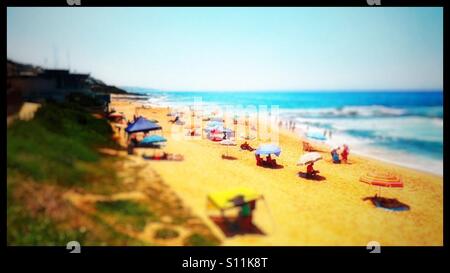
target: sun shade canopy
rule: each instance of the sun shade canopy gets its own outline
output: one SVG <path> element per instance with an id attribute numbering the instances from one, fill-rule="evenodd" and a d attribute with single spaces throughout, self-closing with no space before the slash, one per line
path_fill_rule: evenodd
<path id="1" fill-rule="evenodd" d="M 403 187 L 403 183 L 400 178 L 396 175 L 387 173 L 380 173 L 370 172 L 372 173 L 368 173 L 360 178 L 360 181 L 368 184 L 376 186 L 401 188 Z"/>
<path id="2" fill-rule="evenodd" d="M 310 152 L 301 156 L 297 164 L 298 165 L 308 165 L 317 161 L 321 159 L 322 159 L 322 157 L 319 153 L 315 152 Z"/>
<path id="3" fill-rule="evenodd" d="M 274 144 L 263 144 L 262 146 L 261 144 L 255 152 L 256 155 L 263 155 L 274 154 L 277 156 L 279 156 L 281 152 L 281 151 L 280 147 Z"/>
<path id="4" fill-rule="evenodd" d="M 152 135 L 144 138 L 141 142 L 143 144 L 150 144 L 162 142 L 166 142 L 167 140 L 167 139 L 161 136 L 157 135 Z"/>
<path id="5" fill-rule="evenodd" d="M 125 130 L 129 133 L 140 132 L 157 130 L 161 130 L 162 128 L 161 126 L 148 120 L 143 117 L 139 117 L 136 121 L 128 126 Z"/>
<path id="6" fill-rule="evenodd" d="M 245 188 L 235 188 L 228 190 L 209 194 L 207 198 L 208 198 L 208 203 L 209 205 L 221 210 L 229 209 L 235 207 L 234 201 L 232 201 L 235 197 L 239 196 L 243 196 L 244 202 L 248 202 L 262 198 L 262 195 L 257 193 L 252 190 Z"/>

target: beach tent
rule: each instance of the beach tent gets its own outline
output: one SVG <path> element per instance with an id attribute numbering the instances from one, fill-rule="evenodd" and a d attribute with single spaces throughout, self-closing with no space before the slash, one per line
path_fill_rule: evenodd
<path id="1" fill-rule="evenodd" d="M 152 144 L 156 143 L 165 142 L 167 141 L 167 139 L 161 136 L 157 135 L 150 135 L 152 136 L 147 136 L 139 143 L 144 144 Z"/>
<path id="2" fill-rule="evenodd" d="M 143 132 L 148 131 L 161 130 L 162 128 L 161 126 L 144 118 L 145 117 L 139 117 L 136 121 L 128 126 L 125 130 L 128 133 Z"/>
<path id="3" fill-rule="evenodd" d="M 274 144 L 263 144 L 259 146 L 255 152 L 256 155 L 265 155 L 274 154 L 277 156 L 279 156 L 281 152 L 281 151 L 280 147 Z"/>
<path id="4" fill-rule="evenodd" d="M 213 208 L 218 209 L 222 211 L 233 208 L 236 206 L 232 199 L 238 196 L 243 196 L 245 202 L 249 202 L 263 198 L 262 194 L 259 194 L 254 191 L 247 188 L 240 187 L 224 191 L 212 193 L 207 196 L 208 203 L 207 204 L 208 208 Z"/>
<path id="5" fill-rule="evenodd" d="M 308 165 L 311 163 L 313 163 L 321 159 L 322 159 L 322 157 L 319 153 L 315 152 L 310 152 L 301 156 L 298 162 L 297 161 L 297 165 Z"/>

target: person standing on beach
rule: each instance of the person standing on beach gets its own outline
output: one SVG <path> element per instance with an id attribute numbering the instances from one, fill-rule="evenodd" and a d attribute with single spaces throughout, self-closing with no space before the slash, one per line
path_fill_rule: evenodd
<path id="1" fill-rule="evenodd" d="M 341 154 L 342 161 L 343 163 L 347 163 L 348 160 L 349 150 L 348 146 L 345 143 L 343 146 L 343 150 Z"/>
<path id="2" fill-rule="evenodd" d="M 245 201 L 244 196 L 240 195 L 237 196 L 231 200 L 234 204 L 236 206 L 240 208 L 240 209 L 237 220 L 237 225 L 241 232 L 245 232 L 251 230 L 253 225 L 252 221 L 253 215 L 253 211 L 255 208 L 255 203 L 254 201 L 248 202 Z"/>

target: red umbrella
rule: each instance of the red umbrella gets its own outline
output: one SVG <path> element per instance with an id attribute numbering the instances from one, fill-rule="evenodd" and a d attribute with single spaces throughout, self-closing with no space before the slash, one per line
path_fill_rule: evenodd
<path id="1" fill-rule="evenodd" d="M 403 188 L 403 182 L 400 178 L 400 177 L 394 174 L 388 173 L 374 172 L 370 172 L 360 178 L 361 182 L 369 184 L 369 185 L 378 186 L 379 188 L 378 196 L 381 196 L 381 187 L 398 188 Z"/>
<path id="2" fill-rule="evenodd" d="M 403 187 L 403 183 L 399 177 L 393 174 L 387 173 L 378 173 L 370 172 L 372 173 L 368 173 L 360 178 L 360 181 L 371 185 L 383 187 L 390 187 L 401 188 Z"/>

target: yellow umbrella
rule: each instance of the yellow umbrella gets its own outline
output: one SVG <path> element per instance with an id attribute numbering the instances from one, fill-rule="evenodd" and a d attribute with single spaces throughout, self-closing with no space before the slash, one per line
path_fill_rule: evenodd
<path id="1" fill-rule="evenodd" d="M 248 202 L 262 198 L 263 196 L 247 188 L 240 187 L 224 191 L 209 194 L 207 198 L 208 198 L 208 208 L 216 208 L 220 210 L 224 210 L 229 209 L 235 207 L 235 205 L 232 200 L 234 198 L 239 195 L 243 196 L 244 202 Z"/>

